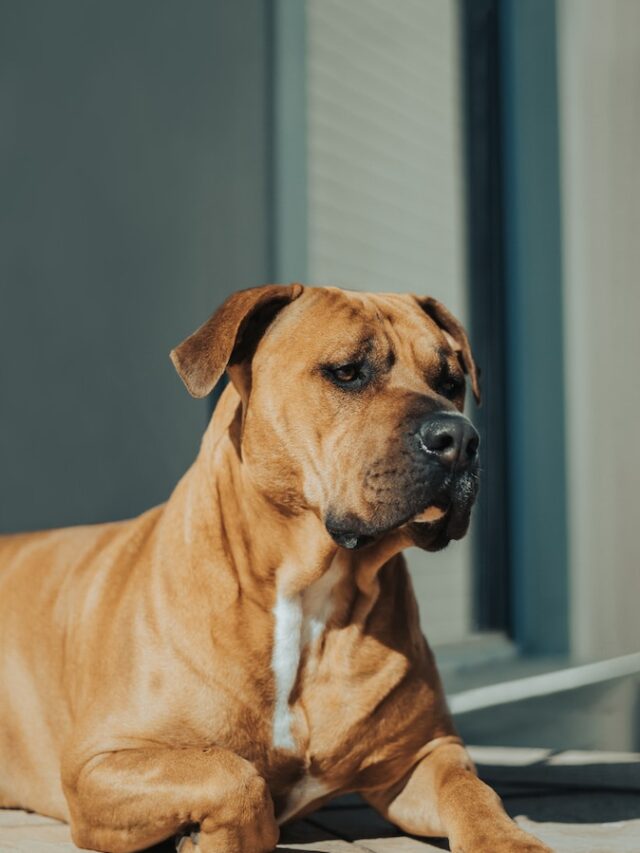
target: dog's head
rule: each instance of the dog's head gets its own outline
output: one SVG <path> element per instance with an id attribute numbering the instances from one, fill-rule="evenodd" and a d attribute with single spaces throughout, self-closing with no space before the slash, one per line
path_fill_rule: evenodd
<path id="1" fill-rule="evenodd" d="M 478 434 L 463 413 L 466 375 L 479 402 L 478 373 L 464 329 L 442 304 L 429 297 L 349 292 L 334 288 L 309 288 L 297 284 L 256 288 L 234 294 L 203 326 L 171 352 L 172 360 L 189 391 L 198 398 L 208 394 L 226 369 L 240 397 L 233 429 L 238 452 L 255 486 L 286 513 L 316 512 L 335 541 L 345 548 L 361 547 L 405 525 L 415 545 L 434 551 L 465 535 L 478 484 Z"/>

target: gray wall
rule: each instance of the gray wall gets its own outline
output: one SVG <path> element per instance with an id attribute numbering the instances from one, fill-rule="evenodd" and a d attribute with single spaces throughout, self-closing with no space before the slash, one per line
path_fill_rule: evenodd
<path id="1" fill-rule="evenodd" d="M 5 0 L 0 8 L 0 528 L 5 531 L 124 517 L 165 499 L 194 456 L 207 414 L 207 404 L 189 399 L 167 358 L 169 349 L 201 322 L 230 290 L 263 282 L 269 276 L 267 102 L 264 3 L 247 0 L 230 2 L 161 0 L 55 0 Z"/>

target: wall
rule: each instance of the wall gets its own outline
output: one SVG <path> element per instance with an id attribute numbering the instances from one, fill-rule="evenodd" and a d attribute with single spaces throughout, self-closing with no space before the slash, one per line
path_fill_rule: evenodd
<path id="1" fill-rule="evenodd" d="M 269 276 L 267 146 L 268 110 L 265 4 L 246 0 L 228 2 L 151 0 L 92 2 L 85 0 L 25 0 L 0 6 L 0 187 L 0 406 L 0 529 L 5 531 L 101 520 L 134 514 L 164 499 L 194 456 L 207 418 L 207 404 L 189 399 L 169 361 L 167 351 L 201 322 L 230 290 L 263 282 Z"/>
<path id="2" fill-rule="evenodd" d="M 563 196 L 567 418 L 572 648 L 582 658 L 611 656 L 640 649 L 638 542 L 638 496 L 640 492 L 640 450 L 638 445 L 640 337 L 637 329 L 640 316 L 640 170 L 638 163 L 640 143 L 640 6 L 636 0 L 561 0 L 558 5 Z"/>

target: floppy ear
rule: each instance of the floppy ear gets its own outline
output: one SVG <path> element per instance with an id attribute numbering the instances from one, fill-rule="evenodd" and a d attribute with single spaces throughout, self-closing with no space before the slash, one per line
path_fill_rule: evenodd
<path id="1" fill-rule="evenodd" d="M 451 346 L 457 353 L 465 372 L 469 376 L 473 393 L 476 403 L 481 404 L 481 395 L 479 381 L 480 372 L 475 362 L 465 329 L 452 313 L 439 301 L 431 297 L 416 297 L 418 302 L 425 312 L 444 332 Z"/>
<path id="2" fill-rule="evenodd" d="M 280 310 L 302 293 L 303 287 L 299 284 L 285 285 L 270 285 L 243 290 L 231 295 L 201 327 L 171 351 L 170 357 L 177 371 L 191 395 L 198 398 L 206 396 L 213 388 L 227 367 L 250 358 L 266 328 Z"/>

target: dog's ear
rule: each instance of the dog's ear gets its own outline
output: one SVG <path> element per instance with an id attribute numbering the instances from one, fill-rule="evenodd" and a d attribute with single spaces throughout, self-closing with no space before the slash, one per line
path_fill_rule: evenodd
<path id="1" fill-rule="evenodd" d="M 431 297 L 416 297 L 418 302 L 427 315 L 439 326 L 446 336 L 449 343 L 457 354 L 465 373 L 469 376 L 474 397 L 477 403 L 481 403 L 481 396 L 479 380 L 480 373 L 473 356 L 467 334 L 463 326 L 457 319 L 442 303 Z"/>
<path id="2" fill-rule="evenodd" d="M 201 327 L 171 351 L 170 357 L 177 371 L 191 395 L 200 398 L 209 394 L 226 368 L 250 359 L 263 333 L 278 312 L 302 293 L 303 287 L 299 284 L 285 285 L 269 285 L 239 291 L 228 298 Z"/>

